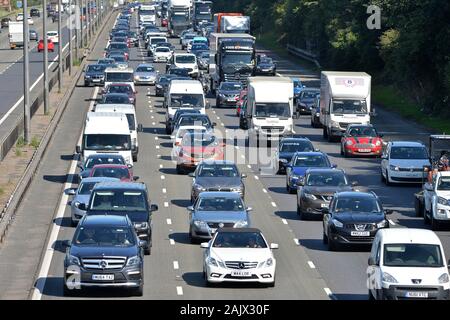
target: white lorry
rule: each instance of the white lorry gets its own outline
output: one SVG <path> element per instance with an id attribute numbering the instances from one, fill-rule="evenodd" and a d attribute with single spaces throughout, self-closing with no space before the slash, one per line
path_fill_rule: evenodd
<path id="1" fill-rule="evenodd" d="M 10 21 L 9 24 L 9 33 L 8 35 L 9 39 L 10 49 L 14 49 L 17 47 L 23 47 L 24 43 L 23 30 L 23 21 L 18 21 L 20 22 L 14 21 Z"/>
<path id="2" fill-rule="evenodd" d="M 83 133 L 81 144 L 77 145 L 76 149 L 77 153 L 81 153 L 84 160 L 90 155 L 98 153 L 114 153 L 122 155 L 127 164 L 133 165 L 132 150 L 132 140 L 128 120 L 125 114 L 112 112 L 88 112 Z"/>
<path id="3" fill-rule="evenodd" d="M 220 30 L 218 30 L 222 33 L 244 33 L 249 34 L 250 32 L 250 17 L 248 16 L 221 16 Z"/>
<path id="4" fill-rule="evenodd" d="M 132 150 L 133 161 L 136 162 L 138 158 L 139 147 L 138 138 L 138 132 L 142 132 L 142 124 L 138 124 L 136 114 L 135 108 L 133 104 L 97 104 L 95 107 L 95 112 L 113 112 L 125 114 L 127 119 L 130 132 L 131 136 Z"/>
<path id="5" fill-rule="evenodd" d="M 349 72 L 327 71 L 321 71 L 320 101 L 320 122 L 323 127 L 323 137 L 330 142 L 339 139 L 346 129 L 349 124 L 366 124 L 370 123 L 370 118 L 373 114 L 371 111 L 371 76 L 364 72 Z"/>
<path id="6" fill-rule="evenodd" d="M 120 67 L 109 67 L 105 69 L 105 77 L 104 90 L 111 84 L 113 83 L 130 84 L 134 92 L 136 92 L 134 82 L 134 70 L 131 68 L 119 66 Z"/>
<path id="7" fill-rule="evenodd" d="M 176 111 L 181 108 L 194 108 L 199 110 L 202 115 L 206 113 L 206 108 L 209 108 L 209 102 L 206 101 L 204 94 L 203 86 L 199 80 L 172 80 L 169 86 L 166 94 L 164 103 L 166 108 L 167 108 L 165 117 L 166 131 L 167 135 L 171 133 L 171 122 Z"/>
<path id="8" fill-rule="evenodd" d="M 249 135 L 256 136 L 258 141 L 262 138 L 271 140 L 275 140 L 282 136 L 291 135 L 295 133 L 293 119 L 298 117 L 297 113 L 294 114 L 293 95 L 293 82 L 291 78 L 285 77 L 248 77 L 248 84 L 247 103 L 244 112 L 246 123 L 245 127 L 249 130 Z"/>

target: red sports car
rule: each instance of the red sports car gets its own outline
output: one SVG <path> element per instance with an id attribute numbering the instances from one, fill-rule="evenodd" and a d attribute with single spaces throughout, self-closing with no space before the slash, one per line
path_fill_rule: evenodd
<path id="1" fill-rule="evenodd" d="M 244 102 L 247 97 L 247 89 L 242 89 L 240 93 L 239 99 L 236 105 L 236 114 L 238 117 L 240 116 L 241 108 Z"/>
<path id="2" fill-rule="evenodd" d="M 179 174 L 189 169 L 195 169 L 198 163 L 205 160 L 224 160 L 224 143 L 219 142 L 217 138 L 209 133 L 199 133 L 189 132 L 184 135 L 180 145 L 174 147 L 173 156 L 177 163 L 176 168 L 177 173 Z"/>
<path id="3" fill-rule="evenodd" d="M 101 165 L 95 165 L 92 169 L 89 176 L 92 177 L 108 177 L 117 178 L 122 181 L 129 182 L 138 180 L 139 177 L 133 175 L 132 169 L 126 165 L 114 164 L 103 164 Z"/>
<path id="4" fill-rule="evenodd" d="M 38 52 L 40 52 L 44 50 L 44 40 L 42 39 L 40 39 L 37 48 Z M 54 52 L 54 44 L 49 38 L 47 43 L 48 49 L 49 52 Z"/>
<path id="5" fill-rule="evenodd" d="M 344 155 L 345 157 L 352 156 L 381 156 L 383 148 L 383 144 L 382 135 L 378 134 L 375 128 L 370 124 L 352 124 L 347 127 L 346 131 L 341 139 L 341 155 Z"/>

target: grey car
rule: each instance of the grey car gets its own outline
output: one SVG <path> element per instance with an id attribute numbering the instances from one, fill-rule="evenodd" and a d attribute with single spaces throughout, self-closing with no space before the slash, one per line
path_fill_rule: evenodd
<path id="1" fill-rule="evenodd" d="M 297 99 L 297 111 L 298 111 L 302 114 L 311 114 L 311 110 L 314 108 L 315 102 L 317 96 L 320 95 L 320 89 L 318 88 L 306 88 L 301 91 L 299 96 Z"/>
<path id="2" fill-rule="evenodd" d="M 89 177 L 82 180 L 77 188 L 70 188 L 65 190 L 65 194 L 73 196 L 73 199 L 68 203 L 71 207 L 71 225 L 76 226 L 80 219 L 85 215 L 86 211 L 79 209 L 79 205 L 82 203 L 87 204 L 89 201 L 91 193 L 94 187 L 97 183 L 104 182 L 120 182 L 120 179 L 115 178 L 103 177 Z"/>
<path id="3" fill-rule="evenodd" d="M 198 198 L 194 205 L 187 208 L 189 212 L 189 237 L 192 244 L 200 239 L 211 239 L 217 230 L 217 229 L 225 227 L 243 228 L 250 227 L 251 223 L 249 213 L 252 209 L 246 207 L 241 197 L 237 193 L 229 192 L 203 192 Z"/>
<path id="4" fill-rule="evenodd" d="M 236 106 L 236 104 L 239 100 L 240 93 L 243 88 L 242 87 L 241 83 L 237 82 L 233 82 L 229 81 L 231 82 L 222 82 L 219 87 L 217 91 L 216 102 L 216 107 L 220 107 L 225 105 L 228 106 Z"/>
<path id="5" fill-rule="evenodd" d="M 356 186 L 356 182 L 349 183 L 348 179 L 342 169 L 336 169 L 324 168 L 322 169 L 310 169 L 306 171 L 305 179 L 300 181 L 300 183 L 297 194 L 297 213 L 300 217 L 300 219 L 305 220 L 312 218 L 317 218 L 322 219 L 322 208 L 328 208 L 335 192 L 348 191 L 353 191 L 353 187 Z"/>
<path id="6" fill-rule="evenodd" d="M 30 29 L 29 32 L 29 38 L 31 42 L 31 40 L 35 41 L 38 41 L 39 39 L 38 32 L 36 30 L 32 29 Z"/>
<path id="7" fill-rule="evenodd" d="M 242 179 L 247 177 L 245 175 L 240 173 L 237 167 L 232 161 L 222 160 L 208 160 L 199 163 L 196 169 L 193 173 L 189 174 L 193 179 L 191 191 L 191 203 L 195 202 L 200 193 L 208 191 L 237 192 L 243 199 L 245 195 L 245 186 Z"/>
<path id="8" fill-rule="evenodd" d="M 104 153 L 100 154 L 93 154 L 87 157 L 83 164 L 77 164 L 80 169 L 79 178 L 81 180 L 85 178 L 89 177 L 90 173 L 92 169 L 95 165 L 106 164 L 120 164 L 124 165 L 126 164 L 125 160 L 122 155 L 116 154 L 111 154 Z"/>
<path id="9" fill-rule="evenodd" d="M 146 84 L 155 85 L 157 78 L 159 72 L 156 70 L 152 64 L 141 64 L 139 65 L 138 65 L 134 73 L 134 83 L 137 84 Z"/>

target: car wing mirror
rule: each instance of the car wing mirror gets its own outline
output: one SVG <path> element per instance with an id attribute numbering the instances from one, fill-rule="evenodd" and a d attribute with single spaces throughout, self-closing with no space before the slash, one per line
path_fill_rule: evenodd
<path id="1" fill-rule="evenodd" d="M 80 170 L 84 170 L 84 168 L 82 164 L 77 164 L 77 166 Z"/>
<path id="2" fill-rule="evenodd" d="M 193 211 L 194 209 L 194 207 L 192 206 L 188 206 L 186 209 L 189 211 Z"/>
<path id="3" fill-rule="evenodd" d="M 369 266 L 373 266 L 377 265 L 375 259 L 373 257 L 369 257 L 368 260 L 368 264 Z"/>
<path id="4" fill-rule="evenodd" d="M 79 203 L 78 208 L 78 209 L 82 211 L 86 211 L 87 207 L 85 203 Z"/>
<path id="5" fill-rule="evenodd" d="M 328 214 L 329 212 L 329 208 L 325 207 L 321 209 L 321 212 L 324 214 Z"/>
<path id="6" fill-rule="evenodd" d="M 143 125 L 142 124 L 138 124 L 138 132 L 143 132 Z"/>
<path id="7" fill-rule="evenodd" d="M 276 243 L 271 243 L 270 246 L 271 249 L 279 249 L 279 245 Z"/>
<path id="8" fill-rule="evenodd" d="M 247 178 L 247 174 L 243 174 L 245 173 L 241 174 L 241 178 Z"/>
<path id="9" fill-rule="evenodd" d="M 81 146 L 77 145 L 76 148 L 76 153 L 79 154 L 81 153 Z"/>
<path id="10" fill-rule="evenodd" d="M 246 210 L 248 212 L 253 211 L 253 208 L 251 207 L 247 207 Z"/>
<path id="11" fill-rule="evenodd" d="M 337 164 L 332 164 L 331 167 L 333 168 L 337 168 Z"/>
<path id="12" fill-rule="evenodd" d="M 74 195 L 76 194 L 76 190 L 73 188 L 67 188 L 69 189 L 65 189 L 64 193 L 67 195 Z"/>
<path id="13" fill-rule="evenodd" d="M 358 185 L 359 184 L 355 181 L 353 181 L 352 183 L 351 181 L 351 186 L 354 187 Z"/>
<path id="14" fill-rule="evenodd" d="M 200 244 L 201 248 L 206 249 L 209 247 L 209 242 L 204 242 Z"/>
<path id="15" fill-rule="evenodd" d="M 71 247 L 71 241 L 69 240 L 63 240 L 65 241 L 61 241 L 63 242 L 61 243 L 63 247 L 67 248 Z"/>
<path id="16" fill-rule="evenodd" d="M 153 212 L 158 211 L 159 208 L 158 205 L 154 204 L 153 203 L 150 207 L 150 211 Z"/>
<path id="17" fill-rule="evenodd" d="M 137 181 L 139 178 L 139 176 L 133 176 L 133 181 Z"/>
<path id="18" fill-rule="evenodd" d="M 145 247 L 147 246 L 147 241 L 143 240 L 139 240 L 139 247 L 142 247 L 140 248 Z"/>
<path id="19" fill-rule="evenodd" d="M 394 211 L 391 209 L 385 209 L 384 211 L 386 215 L 389 215 L 393 213 Z"/>
<path id="20" fill-rule="evenodd" d="M 190 177 L 195 177 L 195 173 L 193 172 L 191 172 L 187 175 Z"/>

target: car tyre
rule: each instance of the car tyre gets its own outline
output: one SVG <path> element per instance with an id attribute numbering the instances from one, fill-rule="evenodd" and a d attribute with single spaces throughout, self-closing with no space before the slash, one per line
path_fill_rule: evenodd
<path id="1" fill-rule="evenodd" d="M 429 212 L 425 209 L 425 206 L 423 206 L 423 212 L 424 224 L 428 225 L 429 224 L 430 224 Z"/>
<path id="2" fill-rule="evenodd" d="M 183 172 L 183 171 L 180 165 L 176 165 L 176 173 L 178 174 L 182 174 Z"/>
<path id="3" fill-rule="evenodd" d="M 323 236 L 322 240 L 323 244 L 328 244 L 328 238 L 326 234 L 324 233 L 326 232 L 323 232 Z"/>
<path id="4" fill-rule="evenodd" d="M 76 227 L 78 223 L 78 222 L 73 220 L 72 218 L 71 221 L 71 227 Z"/>
<path id="5" fill-rule="evenodd" d="M 218 99 L 216 99 L 216 108 L 220 108 L 221 107 L 220 100 Z"/>
<path id="6" fill-rule="evenodd" d="M 286 185 L 286 189 L 289 194 L 293 194 L 294 192 L 293 188 L 291 188 L 287 183 Z"/>
<path id="7" fill-rule="evenodd" d="M 302 211 L 300 206 L 297 205 L 297 213 L 299 216 L 300 220 L 307 221 L 305 220 L 309 220 L 309 217 L 307 213 Z"/>
<path id="8" fill-rule="evenodd" d="M 144 286 L 142 282 L 141 285 L 137 288 L 133 290 L 133 295 L 136 296 L 141 296 L 139 297 L 143 296 L 143 292 Z"/>
<path id="9" fill-rule="evenodd" d="M 324 127 L 323 130 L 323 138 L 326 139 L 328 138 L 328 132 L 326 127 Z"/>
<path id="10" fill-rule="evenodd" d="M 138 155 L 133 155 L 132 158 L 133 158 L 133 162 L 137 162 L 138 160 Z"/>
<path id="11" fill-rule="evenodd" d="M 438 220 L 437 222 L 436 218 L 435 220 L 432 214 L 431 215 L 431 229 L 434 231 L 439 231 L 440 229 L 440 224 Z"/>
<path id="12" fill-rule="evenodd" d="M 422 217 L 423 215 L 423 210 L 421 201 L 416 197 L 415 200 L 415 211 L 416 217 Z"/>
<path id="13" fill-rule="evenodd" d="M 273 282 L 269 283 L 266 285 L 268 288 L 272 288 L 275 287 L 276 281 L 274 280 Z"/>
<path id="14" fill-rule="evenodd" d="M 389 175 L 387 170 L 386 169 L 386 174 L 385 181 L 384 181 L 386 185 L 387 186 L 391 186 L 392 184 L 389 180 Z"/>

